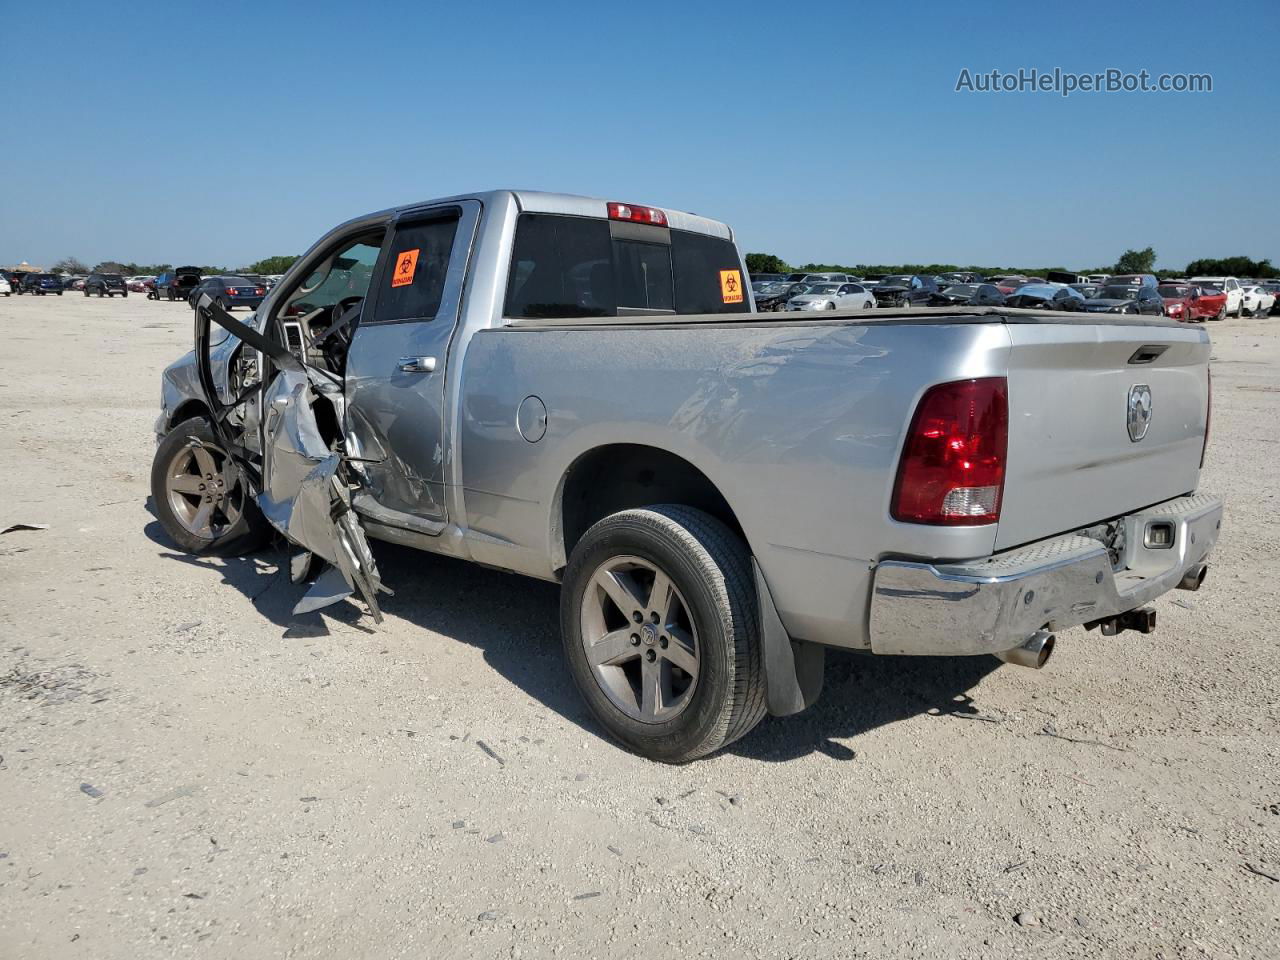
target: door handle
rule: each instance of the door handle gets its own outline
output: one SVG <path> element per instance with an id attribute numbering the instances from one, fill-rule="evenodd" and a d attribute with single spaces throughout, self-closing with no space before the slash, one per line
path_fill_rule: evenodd
<path id="1" fill-rule="evenodd" d="M 431 373 L 435 370 L 436 364 L 436 357 L 402 357 L 399 361 L 398 368 L 401 372 L 412 373 Z"/>

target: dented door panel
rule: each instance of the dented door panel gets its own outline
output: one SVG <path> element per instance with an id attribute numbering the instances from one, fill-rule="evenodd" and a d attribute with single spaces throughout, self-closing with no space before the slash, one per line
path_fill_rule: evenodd
<path id="1" fill-rule="evenodd" d="M 466 200 L 406 212 L 399 217 L 347 357 L 345 424 L 348 452 L 363 489 L 361 499 L 380 522 L 438 534 L 447 519 L 445 487 L 447 449 L 445 391 L 449 346 L 457 323 L 467 265 L 481 209 L 479 201 Z M 433 277 L 424 271 L 437 270 L 434 293 L 428 297 L 430 316 L 418 316 L 402 295 L 405 261 L 410 258 L 409 280 L 418 284 Z M 447 262 L 424 248 L 420 232 L 430 224 L 454 222 Z"/>

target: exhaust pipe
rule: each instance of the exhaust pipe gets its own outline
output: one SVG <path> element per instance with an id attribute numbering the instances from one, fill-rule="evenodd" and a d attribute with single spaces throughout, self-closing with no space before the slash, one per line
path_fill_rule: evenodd
<path id="1" fill-rule="evenodd" d="M 996 653 L 997 658 L 1007 663 L 1039 670 L 1046 664 L 1053 651 L 1056 641 L 1055 636 L 1046 630 L 1039 630 L 1018 647 Z"/>
<path id="2" fill-rule="evenodd" d="M 1178 589 L 1193 591 L 1198 590 L 1204 582 L 1208 568 L 1207 564 L 1199 563 L 1187 570 L 1182 579 L 1178 585 Z"/>

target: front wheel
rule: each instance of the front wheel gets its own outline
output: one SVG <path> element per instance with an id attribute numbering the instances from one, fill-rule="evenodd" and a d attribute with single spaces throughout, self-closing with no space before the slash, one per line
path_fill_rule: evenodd
<path id="1" fill-rule="evenodd" d="M 593 714 L 614 737 L 639 754 L 660 762 L 683 763 L 709 754 L 748 733 L 766 713 L 765 687 L 755 585 L 747 545 L 721 522 L 700 511 L 680 505 L 657 505 L 615 513 L 593 525 L 573 550 L 564 578 L 561 599 L 562 636 L 571 675 Z"/>
<path id="2" fill-rule="evenodd" d="M 183 549 L 191 553 L 247 553 L 266 542 L 270 535 L 270 527 L 249 495 L 246 485 L 221 448 L 209 422 L 198 416 L 178 424 L 163 438 L 157 448 L 151 474 L 151 491 L 156 514 L 166 532 Z"/>

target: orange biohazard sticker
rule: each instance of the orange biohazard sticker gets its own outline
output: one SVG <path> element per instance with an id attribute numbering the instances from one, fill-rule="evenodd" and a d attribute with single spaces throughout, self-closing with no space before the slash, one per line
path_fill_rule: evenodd
<path id="1" fill-rule="evenodd" d="M 420 249 L 412 249 L 401 252 L 397 257 L 391 283 L 392 288 L 410 285 L 413 281 Z"/>
<path id="2" fill-rule="evenodd" d="M 739 270 L 719 270 L 722 299 L 725 304 L 741 303 L 744 299 L 742 288 L 741 274 Z"/>

